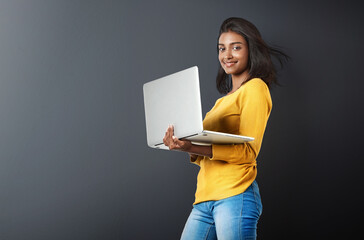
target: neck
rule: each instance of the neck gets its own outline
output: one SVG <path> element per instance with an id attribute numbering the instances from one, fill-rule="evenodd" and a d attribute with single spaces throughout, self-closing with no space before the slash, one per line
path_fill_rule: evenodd
<path id="1" fill-rule="evenodd" d="M 242 84 L 247 80 L 249 76 L 248 71 L 244 71 L 244 72 L 238 75 L 234 75 L 230 76 L 232 77 L 232 89 L 230 93 L 232 93 L 236 91 L 238 89 L 239 89 Z"/>

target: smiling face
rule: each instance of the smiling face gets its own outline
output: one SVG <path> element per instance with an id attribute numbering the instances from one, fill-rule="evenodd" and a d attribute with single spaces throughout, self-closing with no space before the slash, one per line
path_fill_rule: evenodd
<path id="1" fill-rule="evenodd" d="M 234 77 L 243 76 L 245 77 L 249 72 L 248 65 L 248 60 L 249 52 L 247 43 L 243 36 L 235 32 L 229 31 L 230 32 L 225 32 L 220 35 L 218 44 L 219 56 L 218 56 L 220 63 L 226 74 L 230 74 Z"/>

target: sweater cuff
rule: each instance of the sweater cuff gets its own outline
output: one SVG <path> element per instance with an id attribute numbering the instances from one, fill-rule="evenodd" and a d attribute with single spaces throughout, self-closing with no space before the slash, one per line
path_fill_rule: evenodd
<path id="1" fill-rule="evenodd" d="M 211 156 L 210 160 L 220 160 L 224 159 L 224 154 L 225 156 L 226 154 L 226 150 L 224 150 L 226 146 L 227 145 L 219 144 L 212 144 L 212 158 Z M 225 151 L 225 154 L 224 153 Z"/>

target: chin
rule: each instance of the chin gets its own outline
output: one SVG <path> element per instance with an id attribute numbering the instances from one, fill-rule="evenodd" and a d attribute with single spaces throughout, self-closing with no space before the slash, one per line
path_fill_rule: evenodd
<path id="1" fill-rule="evenodd" d="M 225 73 L 229 75 L 233 75 L 237 72 L 230 69 L 225 70 L 224 68 Z"/>
<path id="2" fill-rule="evenodd" d="M 225 73 L 231 75 L 240 75 L 244 73 L 244 70 L 238 69 L 224 69 Z"/>

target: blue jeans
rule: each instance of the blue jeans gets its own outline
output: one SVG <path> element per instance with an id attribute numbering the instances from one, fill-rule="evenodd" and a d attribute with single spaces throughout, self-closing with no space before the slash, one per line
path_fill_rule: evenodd
<path id="1" fill-rule="evenodd" d="M 262 212 L 262 205 L 258 185 L 255 180 L 252 184 L 244 193 L 224 199 L 216 201 L 207 201 L 194 205 L 191 213 L 185 225 L 181 238 L 183 240 L 210 240 L 214 239 L 225 240 L 239 240 L 256 239 L 256 232 L 258 220 Z"/>

